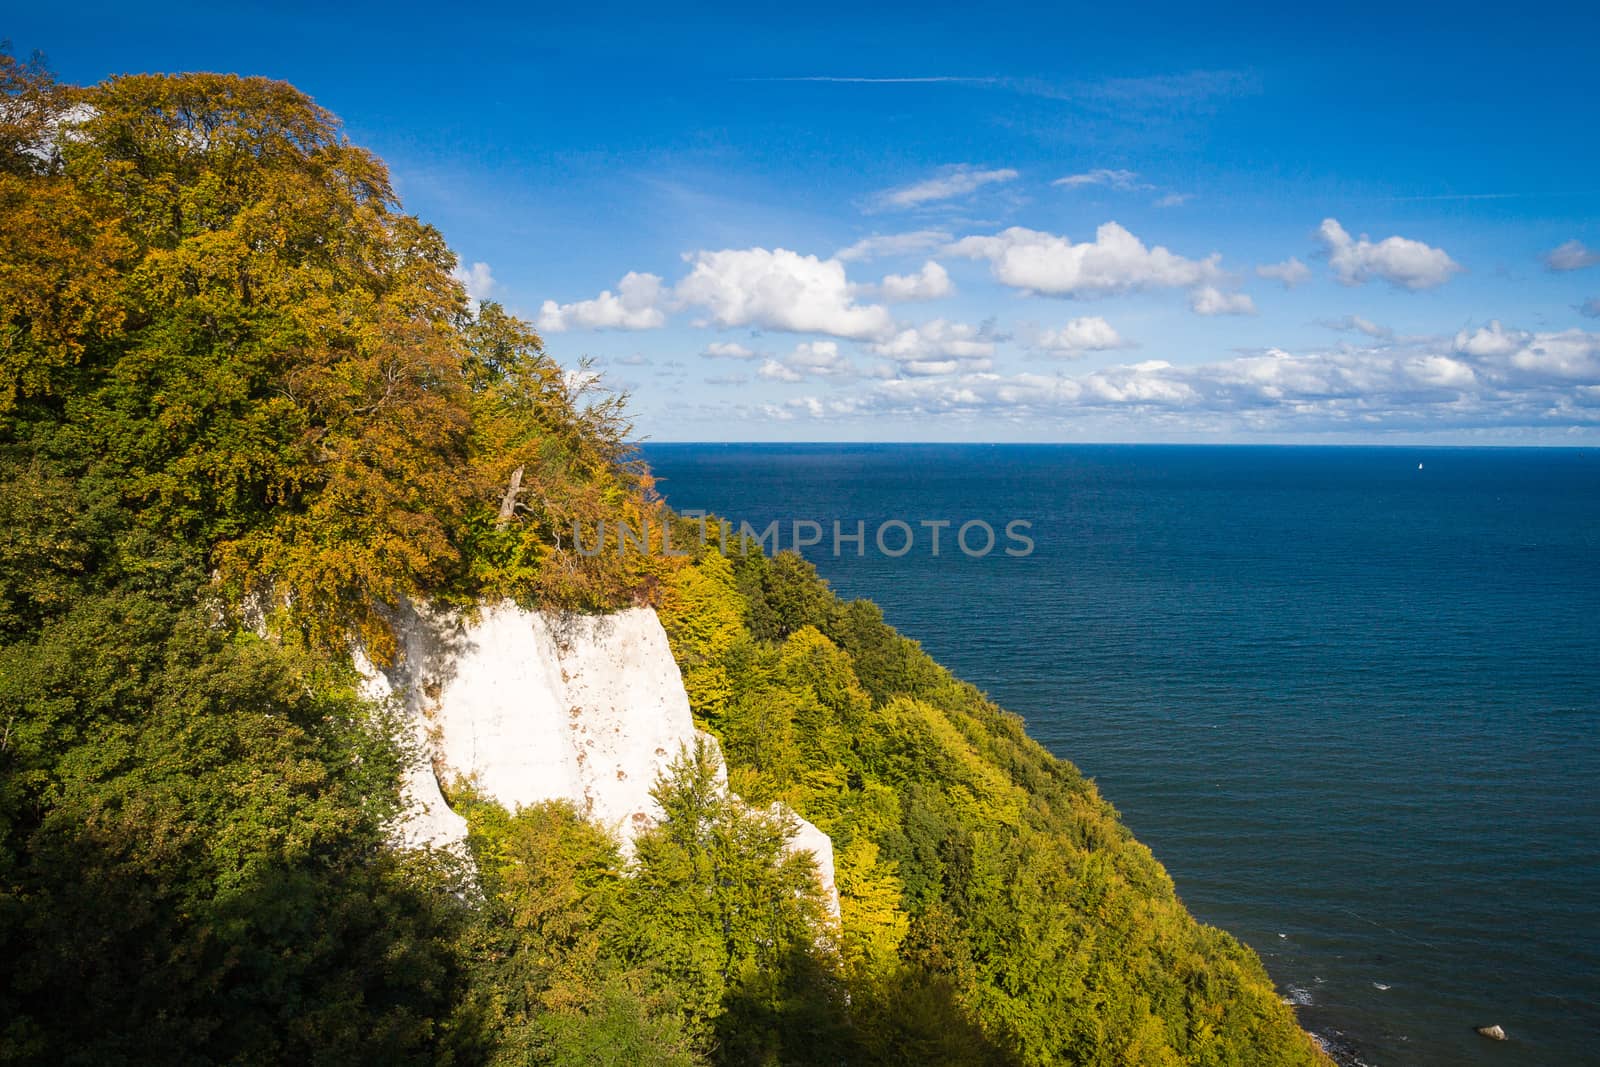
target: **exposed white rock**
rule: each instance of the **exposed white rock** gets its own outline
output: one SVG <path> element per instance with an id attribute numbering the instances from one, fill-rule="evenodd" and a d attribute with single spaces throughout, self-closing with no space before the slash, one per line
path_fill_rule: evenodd
<path id="1" fill-rule="evenodd" d="M 835 877 L 833 844 L 830 837 L 808 821 L 789 810 L 789 815 L 797 821 L 797 828 L 790 838 L 789 848 L 795 852 L 810 851 L 815 859 L 818 879 L 821 885 L 830 913 L 835 919 L 839 919 L 839 903 Z"/>
<path id="2" fill-rule="evenodd" d="M 596 616 L 528 612 L 509 602 L 482 608 L 474 620 L 407 610 L 395 621 L 400 648 L 396 663 L 381 671 L 357 657 L 372 697 L 399 696 L 425 756 L 406 779 L 411 812 L 400 832 L 404 844 L 460 849 L 466 835 L 466 824 L 446 803 L 438 782 L 471 777 L 482 792 L 510 808 L 563 798 L 615 833 L 626 849 L 637 832 L 653 824 L 661 813 L 649 792 L 660 774 L 697 735 L 681 676 L 658 618 L 648 607 Z M 831 839 L 797 815 L 798 828 L 790 847 L 812 851 L 831 911 L 838 915 Z"/>
<path id="3" fill-rule="evenodd" d="M 450 808 L 440 789 L 436 761 L 433 756 L 425 720 L 413 712 L 412 701 L 406 700 L 407 720 L 413 731 L 411 737 L 404 739 L 412 745 L 418 758 L 406 771 L 401 787 L 407 813 L 397 829 L 400 846 L 407 848 L 436 847 L 464 855 L 464 845 L 468 832 L 466 821 Z M 397 688 L 389 675 L 400 672 L 382 672 L 372 664 L 361 649 L 354 650 L 355 665 L 364 678 L 363 696 L 375 700 L 387 700 L 397 694 Z"/>

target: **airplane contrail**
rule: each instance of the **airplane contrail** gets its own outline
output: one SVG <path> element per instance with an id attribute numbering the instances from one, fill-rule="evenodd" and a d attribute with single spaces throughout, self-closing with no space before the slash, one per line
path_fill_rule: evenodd
<path id="1" fill-rule="evenodd" d="M 807 82 L 873 84 L 919 84 L 942 83 L 993 84 L 1002 80 L 995 77 L 951 76 L 872 77 L 866 76 L 768 76 L 739 78 L 734 80 L 752 82 Z"/>

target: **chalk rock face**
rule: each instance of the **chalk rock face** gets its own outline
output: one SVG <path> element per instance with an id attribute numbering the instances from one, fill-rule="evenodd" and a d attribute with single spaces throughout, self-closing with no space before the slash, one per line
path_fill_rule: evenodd
<path id="1" fill-rule="evenodd" d="M 372 697 L 399 696 L 426 758 L 407 777 L 412 813 L 400 831 L 405 844 L 459 849 L 466 836 L 465 821 L 449 809 L 438 784 L 458 776 L 474 778 L 479 789 L 509 809 L 564 798 L 617 835 L 625 847 L 661 814 L 649 792 L 660 774 L 697 735 L 680 673 L 657 615 L 648 607 L 595 616 L 529 612 L 509 602 L 482 608 L 474 621 L 408 609 L 396 623 L 401 649 L 395 665 L 381 671 L 357 658 Z M 791 847 L 813 852 L 831 909 L 837 914 L 831 839 L 802 819 Z"/>
<path id="2" fill-rule="evenodd" d="M 792 852 L 807 851 L 811 852 L 816 862 L 817 873 L 830 913 L 835 920 L 839 918 L 839 907 L 838 894 L 835 880 L 834 855 L 831 838 L 817 827 L 790 811 L 790 816 L 796 819 L 798 825 L 790 840 L 789 847 Z"/>

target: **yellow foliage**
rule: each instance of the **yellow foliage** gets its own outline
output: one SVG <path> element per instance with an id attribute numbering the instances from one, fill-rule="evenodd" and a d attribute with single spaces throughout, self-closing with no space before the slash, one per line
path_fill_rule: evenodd
<path id="1" fill-rule="evenodd" d="M 491 303 L 470 312 L 453 255 L 436 230 L 401 212 L 382 162 L 344 137 L 335 118 L 284 82 L 210 74 L 123 76 L 84 90 L 70 90 L 0 52 L 0 206 L 0 418 L 57 420 L 92 444 L 103 475 L 150 534 L 199 546 L 230 598 L 262 605 L 273 628 L 341 649 L 353 630 L 380 659 L 391 649 L 385 610 L 406 598 L 459 601 L 506 597 L 541 606 L 600 611 L 651 599 L 658 578 L 678 565 L 661 552 L 666 510 L 630 457 L 622 398 L 599 393 L 594 374 L 557 365 L 532 329 Z M 580 553 L 570 531 L 606 522 L 613 532 L 602 552 Z M 615 532 L 621 523 L 654 531 L 648 548 L 619 552 Z"/>
<path id="2" fill-rule="evenodd" d="M 839 890 L 843 935 L 842 949 L 845 965 L 855 974 L 867 974 L 894 966 L 899 946 L 909 930 L 909 918 L 901 908 L 902 885 L 891 864 L 879 861 L 879 846 L 866 837 L 857 835 L 836 856 L 836 882 Z"/>
<path id="3" fill-rule="evenodd" d="M 736 586 L 730 562 L 720 554 L 709 553 L 693 565 L 681 566 L 666 575 L 659 613 L 676 660 L 681 669 L 693 712 L 710 720 L 720 720 L 724 715 L 733 692 L 724 660 L 743 632 L 744 600 Z"/>
<path id="4" fill-rule="evenodd" d="M 842 722 L 848 723 L 865 714 L 871 706 L 871 699 L 858 681 L 850 655 L 838 647 L 813 625 L 806 625 L 788 637 L 783 644 L 779 661 L 779 674 L 793 688 L 811 688 L 819 702 L 836 713 Z"/>

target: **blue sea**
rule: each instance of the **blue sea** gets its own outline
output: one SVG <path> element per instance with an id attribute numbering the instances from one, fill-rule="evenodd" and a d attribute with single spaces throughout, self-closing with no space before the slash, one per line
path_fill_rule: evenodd
<path id="1" fill-rule="evenodd" d="M 659 444 L 644 449 L 669 503 L 751 523 L 818 521 L 825 537 L 804 552 L 842 595 L 876 600 L 892 624 L 1027 722 L 1031 735 L 1092 778 L 1169 870 L 1190 910 L 1253 945 L 1306 1027 L 1331 1042 L 1346 1062 L 1380 1065 L 1600 1064 L 1600 450 L 1267 447 Z M 959 525 L 987 521 L 999 536 L 990 554 L 973 559 L 951 543 Z M 917 538 L 905 556 L 883 556 L 872 542 L 879 525 L 899 518 Z M 832 522 L 866 523 L 865 555 L 833 554 Z M 1026 520 L 1033 552 L 1006 556 L 1005 523 Z M 935 558 L 924 522 L 951 521 Z M 1473 1030 L 1499 1023 L 1511 1040 L 1491 1043 Z M 884 543 L 898 552 L 906 532 L 891 526 Z"/>

